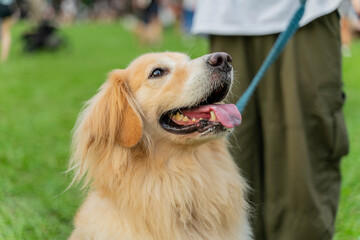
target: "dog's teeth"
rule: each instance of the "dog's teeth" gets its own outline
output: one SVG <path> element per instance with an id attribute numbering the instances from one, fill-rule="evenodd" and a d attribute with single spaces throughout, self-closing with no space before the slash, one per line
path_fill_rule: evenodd
<path id="1" fill-rule="evenodd" d="M 212 110 L 210 113 L 211 116 L 210 121 L 215 121 L 216 120 L 216 116 L 214 112 Z"/>
<path id="2" fill-rule="evenodd" d="M 189 120 L 190 119 L 186 116 L 183 116 L 185 117 L 181 120 L 184 122 L 188 122 Z"/>
<path id="3" fill-rule="evenodd" d="M 184 117 L 184 115 L 179 112 L 177 112 L 175 116 L 175 118 L 177 121 L 181 121 Z"/>
<path id="4" fill-rule="evenodd" d="M 192 122 L 196 122 L 196 118 L 192 118 Z"/>

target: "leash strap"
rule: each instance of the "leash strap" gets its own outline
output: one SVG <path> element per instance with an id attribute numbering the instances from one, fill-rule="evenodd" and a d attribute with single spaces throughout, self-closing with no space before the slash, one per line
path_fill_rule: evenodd
<path id="1" fill-rule="evenodd" d="M 305 6 L 306 0 L 300 0 L 300 6 L 295 13 L 285 31 L 280 34 L 276 40 L 272 48 L 255 76 L 249 86 L 238 101 L 236 105 L 240 112 L 243 111 L 254 92 L 257 86 L 266 72 L 272 64 L 278 57 L 289 40 L 297 30 L 299 26 L 299 23 L 305 11 Z"/>

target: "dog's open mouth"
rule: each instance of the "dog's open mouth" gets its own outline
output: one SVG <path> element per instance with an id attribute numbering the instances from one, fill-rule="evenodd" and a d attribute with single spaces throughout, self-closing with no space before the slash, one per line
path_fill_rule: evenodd
<path id="1" fill-rule="evenodd" d="M 169 132 L 176 134 L 188 134 L 196 132 L 203 133 L 209 131 L 225 131 L 241 124 L 241 115 L 236 106 L 232 104 L 217 104 L 225 98 L 229 90 L 228 84 L 223 84 L 212 92 L 204 101 L 194 106 L 174 109 L 163 114 L 160 118 L 160 123 L 163 128 Z"/>

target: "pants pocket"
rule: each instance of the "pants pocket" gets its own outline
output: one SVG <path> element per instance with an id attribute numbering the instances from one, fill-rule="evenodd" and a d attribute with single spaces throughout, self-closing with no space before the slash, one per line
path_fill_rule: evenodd
<path id="1" fill-rule="evenodd" d="M 349 142 L 343 114 L 341 108 L 334 113 L 334 136 L 333 151 L 331 155 L 331 159 L 334 160 L 339 160 L 341 157 L 346 155 L 349 151 Z"/>

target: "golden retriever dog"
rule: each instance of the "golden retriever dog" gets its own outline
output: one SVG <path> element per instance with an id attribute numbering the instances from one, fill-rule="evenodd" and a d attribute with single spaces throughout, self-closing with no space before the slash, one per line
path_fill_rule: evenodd
<path id="1" fill-rule="evenodd" d="M 69 239 L 74 240 L 221 240 L 251 240 L 251 232 L 248 221 L 248 205 L 245 199 L 246 185 L 228 151 L 226 136 L 232 128 L 240 124 L 241 116 L 235 105 L 221 103 L 228 93 L 232 84 L 233 74 L 230 55 L 223 53 L 214 53 L 192 60 L 186 55 L 180 53 L 166 52 L 146 54 L 136 59 L 124 70 L 117 69 L 110 73 L 108 79 L 93 98 L 89 100 L 81 114 L 74 129 L 73 151 L 69 166 L 75 173 L 74 181 L 82 180 L 89 190 L 88 196 L 75 217 L 75 228 Z"/>

